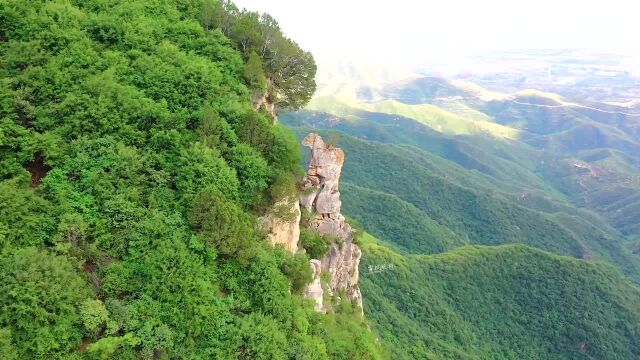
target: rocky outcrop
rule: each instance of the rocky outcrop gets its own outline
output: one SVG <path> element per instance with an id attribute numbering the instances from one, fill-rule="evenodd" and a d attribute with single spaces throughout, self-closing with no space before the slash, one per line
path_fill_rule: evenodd
<path id="1" fill-rule="evenodd" d="M 277 123 L 277 109 L 275 104 L 269 95 L 270 89 L 272 89 L 274 85 L 270 78 L 267 81 L 267 86 L 265 90 L 261 93 L 254 93 L 253 100 L 254 109 L 259 110 L 263 109 L 272 116 L 274 124 Z"/>
<path id="2" fill-rule="evenodd" d="M 273 245 L 283 244 L 284 248 L 293 253 L 298 252 L 298 244 L 300 233 L 300 227 L 301 213 L 298 201 L 286 199 L 275 204 L 271 212 L 262 218 L 262 227 L 268 232 L 267 239 Z"/>
<path id="3" fill-rule="evenodd" d="M 274 121 L 274 123 L 277 122 L 277 113 L 275 104 L 270 102 L 269 101 L 266 94 L 263 95 L 253 100 L 254 108 L 257 110 L 263 109 L 273 117 Z"/>
<path id="4" fill-rule="evenodd" d="M 316 259 L 311 259 L 310 263 L 312 270 L 313 277 L 313 281 L 306 287 L 305 292 L 305 297 L 311 299 L 315 301 L 315 310 L 319 312 L 325 311 L 324 310 L 323 302 L 324 298 L 324 291 L 321 283 L 322 263 L 321 261 Z"/>
<path id="5" fill-rule="evenodd" d="M 315 259 L 310 262 L 314 273 L 314 279 L 307 289 L 307 296 L 316 301 L 316 308 L 320 311 L 327 311 L 331 304 L 324 304 L 324 293 L 340 301 L 340 296 L 344 295 L 349 300 L 362 306 L 362 296 L 358 286 L 359 276 L 358 268 L 362 251 L 353 243 L 354 237 L 354 231 L 340 212 L 341 206 L 339 187 L 339 181 L 344 159 L 344 152 L 340 149 L 325 143 L 319 135 L 311 133 L 301 143 L 311 149 L 311 156 L 307 173 L 302 182 L 302 191 L 299 204 L 313 216 L 308 223 L 308 228 L 324 235 L 329 235 L 335 238 L 335 242 L 331 246 L 327 254 L 321 259 Z M 329 275 L 323 284 L 321 275 L 324 271 Z M 317 289 L 320 283 L 322 292 Z"/>
<path id="6" fill-rule="evenodd" d="M 321 261 L 321 271 L 330 273 L 329 279 L 326 288 L 329 296 L 336 297 L 338 302 L 342 300 L 340 297 L 344 294 L 348 300 L 354 302 L 362 309 L 362 296 L 359 287 L 359 266 L 361 255 L 361 251 L 359 247 L 351 241 L 347 241 L 341 246 L 336 244 L 332 245 L 327 254 Z"/>
<path id="7" fill-rule="evenodd" d="M 305 296 L 315 301 L 315 310 L 319 312 L 325 312 L 329 309 L 331 304 L 324 304 L 325 294 L 330 298 L 334 298 L 338 301 L 342 300 L 339 297 L 343 295 L 349 300 L 357 304 L 362 310 L 362 296 L 358 285 L 359 277 L 359 265 L 361 254 L 359 247 L 351 242 L 341 247 L 338 245 L 332 245 L 327 254 L 322 260 L 314 259 L 310 260 L 310 264 L 312 269 L 313 279 L 305 290 Z M 323 284 L 322 273 L 330 274 Z"/>

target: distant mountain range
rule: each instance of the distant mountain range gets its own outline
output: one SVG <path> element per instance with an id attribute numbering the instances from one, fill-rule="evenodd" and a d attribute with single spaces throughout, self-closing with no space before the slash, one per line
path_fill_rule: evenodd
<path id="1" fill-rule="evenodd" d="M 471 359 L 628 359 L 640 356 L 640 349 L 629 341 L 631 334 L 639 334 L 640 304 L 640 201 L 640 109 L 581 97 L 584 88 L 577 84 L 574 91 L 550 92 L 548 87 L 525 88 L 516 80 L 507 86 L 509 74 L 493 75 L 505 84 L 487 88 L 460 77 L 413 76 L 382 83 L 353 76 L 343 82 L 334 76 L 329 87 L 323 87 L 305 110 L 282 115 L 280 121 L 294 129 L 300 137 L 313 130 L 331 137 L 346 152 L 342 191 L 345 214 L 363 224 L 370 234 L 365 236 L 362 289 L 367 313 L 396 358 Z M 637 80 L 627 73 L 633 81 L 618 83 L 602 98 L 623 100 L 635 91 L 626 87 Z M 395 264 L 380 274 L 366 276 L 366 265 Z"/>

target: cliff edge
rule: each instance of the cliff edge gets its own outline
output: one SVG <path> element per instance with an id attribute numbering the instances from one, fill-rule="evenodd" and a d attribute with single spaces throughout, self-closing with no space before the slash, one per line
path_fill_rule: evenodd
<path id="1" fill-rule="evenodd" d="M 339 187 L 339 180 L 345 157 L 342 150 L 324 142 L 321 136 L 312 132 L 301 143 L 312 150 L 307 172 L 302 182 L 300 201 L 300 207 L 306 210 L 311 216 L 307 226 L 311 230 L 315 231 L 323 235 L 327 235 L 334 239 L 327 252 L 322 259 L 315 259 L 311 260 L 314 278 L 312 282 L 305 291 L 305 295 L 316 302 L 316 310 L 325 312 L 330 310 L 332 304 L 326 301 L 329 297 L 340 303 L 344 297 L 362 307 L 362 296 L 358 285 L 359 279 L 359 273 L 358 269 L 361 256 L 361 249 L 353 242 L 355 233 L 340 211 L 341 205 Z M 329 276 L 320 276 L 325 272 Z"/>

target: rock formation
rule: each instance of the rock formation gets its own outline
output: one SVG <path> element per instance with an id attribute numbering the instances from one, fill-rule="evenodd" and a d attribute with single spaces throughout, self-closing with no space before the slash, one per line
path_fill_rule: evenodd
<path id="1" fill-rule="evenodd" d="M 306 295 L 316 301 L 316 309 L 320 311 L 327 311 L 330 304 L 324 304 L 324 292 L 331 296 L 339 296 L 344 293 L 348 300 L 353 301 L 362 307 L 362 298 L 358 285 L 359 275 L 358 268 L 362 251 L 353 243 L 354 237 L 354 231 L 340 212 L 341 205 L 339 187 L 339 180 L 344 160 L 344 152 L 340 149 L 325 143 L 319 135 L 311 133 L 303 140 L 302 144 L 311 148 L 311 158 L 307 173 L 303 180 L 300 201 L 301 206 L 312 214 L 308 227 L 312 230 L 324 235 L 329 235 L 337 239 L 323 259 L 311 261 L 315 280 L 307 288 Z M 320 275 L 324 272 L 329 274 L 328 281 L 322 284 Z"/>
<path id="2" fill-rule="evenodd" d="M 255 110 L 263 109 L 272 116 L 274 124 L 277 123 L 277 109 L 275 104 L 269 96 L 269 89 L 273 88 L 272 80 L 268 79 L 267 86 L 266 90 L 259 94 L 254 94 L 253 99 L 253 103 Z"/>
<path id="3" fill-rule="evenodd" d="M 272 212 L 262 218 L 262 227 L 268 232 L 267 239 L 273 245 L 282 244 L 286 249 L 292 253 L 298 252 L 298 244 L 300 233 L 300 227 L 301 213 L 298 201 L 286 199 L 275 204 Z M 281 213 L 285 213 L 284 217 Z"/>
<path id="4" fill-rule="evenodd" d="M 254 107 L 256 110 L 260 110 L 262 108 L 273 117 L 274 121 L 274 123 L 277 122 L 277 113 L 275 104 L 272 103 L 268 101 L 267 96 L 266 94 L 263 95 L 254 100 Z"/>
<path id="5" fill-rule="evenodd" d="M 315 301 L 315 310 L 319 312 L 325 311 L 324 310 L 323 302 L 324 298 L 324 291 L 322 287 L 321 280 L 320 276 L 322 271 L 322 261 L 315 259 L 311 259 L 310 263 L 312 270 L 313 277 L 313 281 L 309 284 L 305 290 L 305 297 L 306 297 Z"/>

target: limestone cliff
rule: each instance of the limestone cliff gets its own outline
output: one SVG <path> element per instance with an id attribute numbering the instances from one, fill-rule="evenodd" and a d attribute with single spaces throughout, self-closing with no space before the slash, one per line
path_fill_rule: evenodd
<path id="1" fill-rule="evenodd" d="M 277 109 L 275 104 L 269 94 L 272 90 L 274 86 L 272 81 L 268 78 L 266 89 L 262 93 L 254 94 L 252 101 L 255 109 L 258 110 L 264 109 L 267 113 L 271 115 L 275 124 L 277 121 Z"/>
<path id="2" fill-rule="evenodd" d="M 265 94 L 254 99 L 253 104 L 254 102 L 254 108 L 257 110 L 263 109 L 268 113 L 271 115 L 274 120 L 274 123 L 277 122 L 277 113 L 275 104 L 269 101 L 267 97 L 266 92 Z"/>
<path id="3" fill-rule="evenodd" d="M 315 300 L 317 311 L 327 311 L 331 305 L 324 302 L 325 295 L 333 297 L 339 302 L 342 295 L 362 307 L 362 299 L 360 290 L 358 286 L 359 276 L 358 268 L 362 251 L 353 242 L 355 233 L 340 211 L 341 205 L 339 187 L 339 181 L 344 159 L 344 152 L 340 149 L 325 143 L 319 135 L 311 133 L 303 141 L 303 145 L 311 148 L 311 156 L 307 173 L 302 182 L 302 191 L 299 204 L 313 216 L 308 223 L 309 228 L 324 235 L 330 235 L 336 239 L 325 256 L 321 259 L 315 259 L 310 262 L 314 273 L 314 280 L 306 290 L 306 296 Z M 326 280 L 322 281 L 321 273 L 328 273 Z"/>
<path id="4" fill-rule="evenodd" d="M 262 226 L 268 233 L 267 238 L 272 245 L 282 244 L 285 248 L 292 253 L 298 252 L 298 244 L 300 233 L 300 227 L 301 213 L 299 204 L 297 199 L 284 199 L 274 205 L 273 209 L 266 215 L 262 219 Z"/>

